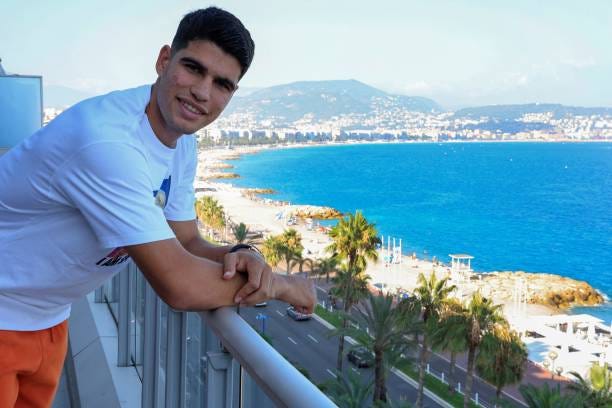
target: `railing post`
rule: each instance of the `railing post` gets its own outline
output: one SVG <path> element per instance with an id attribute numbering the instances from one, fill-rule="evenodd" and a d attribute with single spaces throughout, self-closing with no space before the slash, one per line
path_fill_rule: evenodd
<path id="1" fill-rule="evenodd" d="M 221 407 L 236 408 L 240 407 L 240 366 L 223 347 L 220 341 L 209 327 L 203 324 L 205 328 L 205 337 L 203 341 L 206 359 L 205 371 L 206 375 L 205 395 L 206 405 L 209 408 Z"/>
<path id="2" fill-rule="evenodd" d="M 461 393 L 461 383 L 459 382 L 457 382 L 457 386 L 456 388 L 458 393 Z"/>
<path id="3" fill-rule="evenodd" d="M 443 383 L 447 383 L 445 381 L 445 375 L 443 371 L 441 373 L 441 380 Z"/>
<path id="4" fill-rule="evenodd" d="M 110 294 L 107 292 L 108 299 L 109 303 L 116 302 L 118 301 L 120 295 L 119 293 L 120 281 L 120 277 L 127 268 L 124 268 L 122 271 L 114 275 L 111 280 L 110 285 Z"/>
<path id="5" fill-rule="evenodd" d="M 121 367 L 126 367 L 130 365 L 130 358 L 129 347 L 132 336 L 131 309 L 134 295 L 133 293 L 135 288 L 133 286 L 131 276 L 135 271 L 135 265 L 131 261 L 126 269 L 119 273 L 118 286 L 118 358 L 117 365 Z"/>
<path id="6" fill-rule="evenodd" d="M 146 282 L 145 297 L 145 314 L 143 336 L 144 336 L 143 367 L 142 407 L 153 408 L 162 407 L 163 403 L 160 400 L 159 378 L 160 372 L 159 368 L 161 356 L 160 355 L 161 347 L 160 343 L 161 337 L 161 302 L 150 285 Z"/>
<path id="7" fill-rule="evenodd" d="M 427 363 L 426 367 L 426 371 L 429 375 L 430 373 L 430 365 L 431 364 Z"/>
<path id="8" fill-rule="evenodd" d="M 94 302 L 97 303 L 103 303 L 104 301 L 104 295 L 106 282 L 104 284 L 97 288 L 94 292 Z"/>
<path id="9" fill-rule="evenodd" d="M 165 406 L 170 407 L 185 408 L 186 388 L 185 380 L 186 370 L 186 344 L 187 314 L 184 312 L 177 312 L 169 309 L 167 324 L 167 337 L 166 380 Z"/>
<path id="10" fill-rule="evenodd" d="M 209 408 L 219 407 L 236 408 L 240 407 L 240 368 L 237 362 L 235 362 L 229 353 L 221 351 L 209 351 L 206 355 L 206 406 Z"/>
<path id="11" fill-rule="evenodd" d="M 477 391 L 475 394 L 474 402 L 475 400 L 476 405 L 479 405 L 479 396 Z"/>

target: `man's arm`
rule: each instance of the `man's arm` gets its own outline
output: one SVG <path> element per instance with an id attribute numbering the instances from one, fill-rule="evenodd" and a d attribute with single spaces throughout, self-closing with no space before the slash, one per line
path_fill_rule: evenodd
<path id="1" fill-rule="evenodd" d="M 219 246 L 210 243 L 201 237 L 197 225 L 195 218 L 194 220 L 182 221 L 167 221 L 181 245 L 190 253 L 196 256 L 207 258 L 223 264 L 224 257 L 232 246 Z"/>
<path id="2" fill-rule="evenodd" d="M 193 255 L 206 258 L 222 264 L 224 269 L 223 279 L 231 279 L 235 274 L 237 261 L 236 257 L 243 258 L 247 258 L 246 262 L 250 265 L 248 269 L 248 280 L 236 295 L 236 302 L 240 302 L 243 299 L 249 299 L 249 295 L 258 290 L 266 281 L 268 272 L 265 268 L 269 268 L 264 259 L 254 252 L 246 250 L 240 250 L 240 255 L 228 253 L 233 246 L 229 245 L 223 246 L 212 244 L 201 237 L 195 220 L 190 220 L 186 221 L 167 221 L 178 240 L 186 251 Z"/>
<path id="3" fill-rule="evenodd" d="M 233 253 L 227 255 L 225 268 L 223 264 L 188 253 L 177 239 L 168 239 L 137 245 L 127 246 L 126 249 L 160 297 L 173 308 L 179 310 L 206 310 L 241 303 L 250 305 L 271 299 L 278 299 L 294 305 L 299 310 L 306 313 L 312 313 L 316 300 L 313 283 L 304 278 L 279 275 L 272 272 L 269 266 L 264 263 L 260 275 L 259 285 L 250 281 L 251 276 L 263 264 L 249 254 Z M 232 274 L 232 279 L 223 279 L 224 269 L 232 269 L 240 273 Z M 233 263 L 232 267 L 228 267 L 228 263 Z"/>

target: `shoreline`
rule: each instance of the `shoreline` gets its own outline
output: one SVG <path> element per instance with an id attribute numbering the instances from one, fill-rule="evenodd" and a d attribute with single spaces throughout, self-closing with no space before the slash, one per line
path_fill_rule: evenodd
<path id="1" fill-rule="evenodd" d="M 255 154 L 263 150 L 353 144 L 384 144 L 404 142 L 361 142 L 343 143 L 306 143 L 277 146 L 241 146 L 233 149 L 215 148 L 206 148 L 199 152 L 196 184 L 220 201 L 232 222 L 244 222 L 253 231 L 261 232 L 265 237 L 269 234 L 279 234 L 288 227 L 295 228 L 302 236 L 305 258 L 316 259 L 327 255 L 323 250 L 331 241 L 324 232 L 309 229 L 303 222 L 297 225 L 286 225 L 286 219 L 300 207 L 325 208 L 307 205 L 291 205 L 287 203 L 247 193 L 254 188 L 245 189 L 237 187 L 228 182 L 222 182 L 214 178 L 229 160 L 235 160 L 246 154 Z M 451 270 L 447 266 L 402 255 L 401 263 L 385 266 L 381 250 L 379 260 L 375 263 L 369 263 L 366 272 L 372 277 L 371 284 L 393 293 L 398 290 L 411 291 L 416 285 L 416 279 L 420 272 L 427 276 L 433 271 L 440 277 Z M 479 290 L 493 297 L 495 302 L 504 305 L 504 312 L 507 317 L 515 314 L 512 296 L 512 283 L 508 281 L 513 279 L 518 271 L 504 271 L 503 279 L 490 279 L 498 271 L 478 272 L 472 271 L 473 278 L 464 282 L 452 282 L 459 285 L 458 291 L 465 296 Z M 571 307 L 582 305 L 578 304 L 562 308 L 540 303 L 527 303 L 526 310 L 528 316 L 539 315 L 557 315 L 567 313 Z M 537 280 L 546 275 L 548 280 L 581 283 L 576 280 L 557 275 L 538 273 L 529 273 L 520 278 Z M 594 289 L 603 299 L 603 304 L 608 303 L 604 293 Z M 407 143 L 438 143 L 436 142 L 406 142 Z M 522 142 L 520 141 L 493 141 L 497 142 Z M 504 291 L 499 292 L 499 287 L 505 287 Z M 472 141 L 459 141 L 463 143 Z M 542 286 L 539 282 L 536 286 Z"/>

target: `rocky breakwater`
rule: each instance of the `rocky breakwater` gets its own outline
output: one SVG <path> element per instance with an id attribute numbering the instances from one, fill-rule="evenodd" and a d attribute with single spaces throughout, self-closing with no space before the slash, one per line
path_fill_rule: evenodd
<path id="1" fill-rule="evenodd" d="M 305 219 L 309 218 L 316 219 L 335 219 L 340 218 L 344 215 L 339 211 L 330 207 L 321 206 L 305 205 L 293 205 L 291 211 L 294 216 L 300 218 Z"/>
<path id="2" fill-rule="evenodd" d="M 276 194 L 276 193 L 277 192 L 272 189 L 266 188 L 245 188 L 241 189 L 241 194 L 246 197 L 251 198 L 255 196 L 261 195 L 265 195 Z"/>
<path id="3" fill-rule="evenodd" d="M 516 289 L 522 287 L 525 291 L 527 303 L 542 305 L 559 309 L 566 309 L 573 306 L 590 306 L 602 304 L 605 300 L 601 294 L 586 282 L 552 274 L 540 273 L 530 273 L 519 271 L 514 272 L 506 271 L 477 274 L 478 280 L 482 285 L 483 294 L 487 294 L 500 303 L 511 303 Z"/>
<path id="4" fill-rule="evenodd" d="M 217 172 L 215 173 L 210 173 L 204 176 L 204 180 L 225 179 L 233 179 L 241 177 L 236 173 L 222 172 Z"/>

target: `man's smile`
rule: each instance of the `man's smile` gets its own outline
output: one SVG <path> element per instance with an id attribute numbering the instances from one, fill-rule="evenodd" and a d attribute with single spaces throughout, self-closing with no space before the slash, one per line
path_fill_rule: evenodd
<path id="1" fill-rule="evenodd" d="M 198 106 L 180 97 L 176 97 L 182 107 L 189 113 L 190 113 L 197 116 L 195 117 L 199 117 L 207 114 L 208 113 L 206 109 Z"/>

